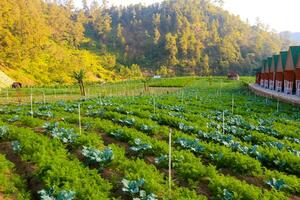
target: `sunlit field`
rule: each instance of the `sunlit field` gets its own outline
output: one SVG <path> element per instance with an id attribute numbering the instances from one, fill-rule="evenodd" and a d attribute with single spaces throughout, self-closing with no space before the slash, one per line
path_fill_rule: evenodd
<path id="1" fill-rule="evenodd" d="M 20 199 L 29 199 L 36 196 L 46 196 L 52 191 L 53 195 L 81 199 L 129 199 L 133 198 L 148 199 L 297 199 L 300 191 L 300 173 L 299 108 L 270 99 L 257 96 L 248 90 L 247 84 L 252 78 L 242 77 L 240 81 L 230 81 L 223 77 L 157 79 L 148 84 L 160 89 L 144 91 L 144 84 L 138 81 L 98 86 L 88 86 L 90 92 L 88 96 L 74 100 L 66 98 L 48 100 L 54 97 L 49 88 L 32 88 L 34 99 L 43 91 L 48 101 L 35 100 L 32 104 L 25 102 L 0 106 L 0 153 L 9 155 L 1 158 L 0 173 L 0 196 L 13 197 Z M 57 97 L 72 95 L 72 89 L 78 95 L 76 86 L 69 88 L 57 88 Z M 31 89 L 22 89 L 18 92 L 30 94 Z M 16 91 L 8 90 L 12 94 Z"/>

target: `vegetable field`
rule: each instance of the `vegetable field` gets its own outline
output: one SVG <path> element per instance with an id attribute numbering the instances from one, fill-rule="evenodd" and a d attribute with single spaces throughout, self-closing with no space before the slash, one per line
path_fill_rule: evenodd
<path id="1" fill-rule="evenodd" d="M 269 200 L 300 199 L 300 107 L 284 104 L 277 101 L 257 96 L 249 92 L 243 81 L 230 81 L 223 78 L 194 78 L 178 82 L 185 87 L 162 94 L 142 94 L 85 98 L 71 101 L 58 101 L 54 103 L 37 102 L 33 104 L 7 105 L 0 107 L 0 199 L 56 199 L 60 200 L 83 199 L 133 199 L 137 200 L 172 199 L 188 200 L 197 199 L 208 199 L 231 200 L 239 199 L 252 200 Z M 156 87 L 178 86 L 175 79 L 170 80 L 154 82 Z M 171 152 L 171 165 L 169 156 Z"/>

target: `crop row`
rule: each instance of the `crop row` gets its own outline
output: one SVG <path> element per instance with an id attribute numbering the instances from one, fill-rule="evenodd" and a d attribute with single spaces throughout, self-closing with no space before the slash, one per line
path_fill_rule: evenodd
<path id="1" fill-rule="evenodd" d="M 41 127 L 43 123 L 46 132 L 50 133 L 51 137 L 55 138 L 62 142 L 66 147 L 66 148 L 76 152 L 79 148 L 83 155 L 88 159 L 86 163 L 94 167 L 95 162 L 100 160 L 110 160 L 109 164 L 103 169 L 101 163 L 98 163 L 98 170 L 102 169 L 105 173 L 109 173 L 112 177 L 108 179 L 113 185 L 113 190 L 121 192 L 121 187 L 122 177 L 126 180 L 132 181 L 139 180 L 144 180 L 143 188 L 147 195 L 144 197 L 150 200 L 150 194 L 153 194 L 152 198 L 154 199 L 155 195 L 165 199 L 168 199 L 168 189 L 163 175 L 157 171 L 153 165 L 146 164 L 143 160 L 140 159 L 132 160 L 125 157 L 124 149 L 120 148 L 112 144 L 107 147 L 113 150 L 110 151 L 103 151 L 107 158 L 113 153 L 113 160 L 103 158 L 105 158 L 97 148 L 104 149 L 100 135 L 96 133 L 90 132 L 81 135 L 75 134 L 74 128 L 66 128 L 71 126 L 65 122 L 61 122 L 59 126 L 56 122 L 51 123 L 49 122 L 45 124 L 45 120 L 34 119 L 25 116 L 20 118 L 16 123 L 26 125 L 33 128 L 38 126 Z M 205 197 L 196 195 L 196 193 L 186 188 L 178 187 L 173 182 L 172 199 L 180 199 L 180 197 L 195 199 L 205 199 Z M 130 194 L 134 197 L 137 194 Z M 122 195 L 126 196 L 126 193 Z"/>

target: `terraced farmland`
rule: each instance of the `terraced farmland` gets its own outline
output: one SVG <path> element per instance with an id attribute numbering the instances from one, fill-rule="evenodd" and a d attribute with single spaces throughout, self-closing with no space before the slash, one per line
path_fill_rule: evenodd
<path id="1" fill-rule="evenodd" d="M 300 136 L 299 108 L 292 105 L 283 104 L 276 101 L 256 96 L 246 89 L 244 82 L 231 81 L 221 78 L 193 78 L 192 81 L 180 81 L 184 87 L 165 94 L 155 95 L 146 93 L 133 96 L 113 96 L 86 98 L 76 101 L 58 101 L 54 103 L 35 102 L 31 110 L 30 104 L 0 106 L 0 174 L 1 180 L 0 197 L 11 199 L 165 199 L 218 199 L 222 200 L 241 199 L 265 200 L 300 199 Z M 178 83 L 173 78 L 174 84 L 157 80 L 155 87 L 163 86 L 172 87 Z M 171 171 L 169 171 L 169 145 L 170 133 L 172 160 Z"/>

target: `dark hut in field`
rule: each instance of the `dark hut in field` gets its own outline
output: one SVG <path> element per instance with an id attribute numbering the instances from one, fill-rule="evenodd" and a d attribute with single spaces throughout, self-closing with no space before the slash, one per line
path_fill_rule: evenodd
<path id="1" fill-rule="evenodd" d="M 22 88 L 22 83 L 18 82 L 13 82 L 11 86 L 13 87 L 11 88 Z"/>
<path id="2" fill-rule="evenodd" d="M 291 46 L 289 49 L 286 62 L 286 66 L 284 70 L 284 93 L 288 94 L 292 94 L 293 92 L 295 77 L 295 70 L 300 52 L 300 46 Z"/>
<path id="3" fill-rule="evenodd" d="M 239 76 L 238 73 L 234 72 L 229 72 L 227 76 L 229 78 L 227 79 L 234 80 L 239 80 Z"/>
<path id="4" fill-rule="evenodd" d="M 279 55 L 273 55 L 272 57 L 272 61 L 271 66 L 269 70 L 269 89 L 271 90 L 275 90 L 275 79 L 276 71 L 276 67 L 278 63 Z"/>
<path id="5" fill-rule="evenodd" d="M 284 73 L 285 68 L 286 64 L 286 60 L 288 52 L 287 51 L 284 51 L 280 52 L 276 69 L 275 82 L 275 90 L 278 92 L 282 92 L 283 87 Z"/>
<path id="6" fill-rule="evenodd" d="M 300 55 L 298 55 L 298 58 L 297 63 L 295 69 L 295 77 L 296 91 L 296 95 L 299 96 L 300 96 Z"/>

